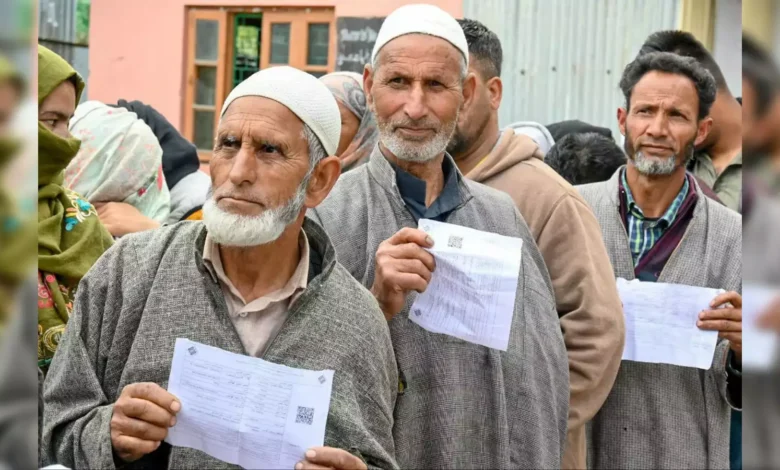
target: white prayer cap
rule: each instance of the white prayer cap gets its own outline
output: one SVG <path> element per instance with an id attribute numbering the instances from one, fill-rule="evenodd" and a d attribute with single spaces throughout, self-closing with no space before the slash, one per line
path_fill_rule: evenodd
<path id="1" fill-rule="evenodd" d="M 268 98 L 278 102 L 286 107 L 311 128 L 314 133 L 320 140 L 328 155 L 335 155 L 339 143 L 341 131 L 341 117 L 337 102 L 326 85 L 310 74 L 288 66 L 278 66 L 269 68 L 256 72 L 233 89 L 228 96 L 223 105 L 220 116 L 223 116 L 231 103 L 240 97 L 255 96 Z"/>
<path id="2" fill-rule="evenodd" d="M 449 14 L 438 7 L 426 4 L 411 4 L 400 7 L 390 14 L 384 21 L 377 36 L 371 59 L 372 64 L 381 49 L 389 42 L 398 37 L 409 34 L 425 34 L 441 38 L 449 42 L 461 52 L 465 59 L 468 67 L 469 54 L 467 41 L 464 33 L 458 22 Z"/>

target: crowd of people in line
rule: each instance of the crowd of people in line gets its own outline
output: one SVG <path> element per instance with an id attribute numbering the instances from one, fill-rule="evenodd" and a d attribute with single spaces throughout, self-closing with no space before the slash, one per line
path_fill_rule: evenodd
<path id="1" fill-rule="evenodd" d="M 38 47 L 38 289 L 39 465 L 60 464 L 70 468 L 231 468 L 228 464 L 200 451 L 163 442 L 183 404 L 166 390 L 176 338 L 183 338 L 295 368 L 336 371 L 323 448 L 309 450 L 295 469 L 422 468 L 741 468 L 742 348 L 742 281 L 780 282 L 780 270 L 767 264 L 763 241 L 780 210 L 770 197 L 780 184 L 773 166 L 743 186 L 742 153 L 771 155 L 780 138 L 771 128 L 780 116 L 778 74 L 759 48 L 746 39 L 745 102 L 733 96 L 716 61 L 691 34 L 679 31 L 654 32 L 621 75 L 617 120 L 624 142 L 619 145 L 609 129 L 574 120 L 543 126 L 526 120 L 500 129 L 502 47 L 497 35 L 476 20 L 459 20 L 431 5 L 406 5 L 386 17 L 363 75 L 339 71 L 320 78 L 287 66 L 263 69 L 233 88 L 222 106 L 208 174 L 199 170 L 198 151 L 154 107 L 139 101 L 81 102 L 84 81 L 65 60 L 43 46 Z M 521 263 L 508 349 L 501 351 L 424 329 L 409 319 L 409 309 L 437 273 L 431 238 L 416 227 L 422 218 L 523 239 Z M 723 289 L 698 316 L 697 327 L 718 332 L 718 344 L 709 370 L 621 360 L 627 331 L 615 278 Z M 775 381 L 765 377 L 749 401 L 771 403 L 780 391 Z M 777 449 L 759 447 L 744 456 L 780 463 Z M 757 420 L 780 420 L 768 410 Z M 17 75 L 6 74 L 0 80 L 16 84 Z M 771 160 L 754 158 L 756 165 L 772 165 Z"/>

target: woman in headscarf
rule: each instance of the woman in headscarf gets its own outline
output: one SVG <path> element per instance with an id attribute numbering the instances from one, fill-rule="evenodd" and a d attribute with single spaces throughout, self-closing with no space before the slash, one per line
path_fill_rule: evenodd
<path id="1" fill-rule="evenodd" d="M 112 237 L 100 222 L 95 209 L 86 199 L 63 186 L 65 169 L 78 152 L 81 143 L 70 135 L 68 125 L 84 88 L 84 81 L 65 60 L 47 48 L 38 45 L 38 147 L 39 153 L 38 184 L 38 363 L 43 372 L 47 370 L 69 318 L 76 287 L 79 281 L 113 242 Z"/>
<path id="2" fill-rule="evenodd" d="M 363 80 L 361 74 L 350 72 L 334 72 L 320 78 L 331 91 L 339 106 L 342 122 L 342 131 L 337 153 L 342 163 L 342 172 L 345 172 L 367 162 L 372 150 L 378 140 L 378 132 L 373 114 L 367 107 L 366 99 L 363 87 Z"/>
<path id="3" fill-rule="evenodd" d="M 147 124 L 138 118 L 136 114 L 123 108 L 115 108 L 96 101 L 88 101 L 78 106 L 70 123 L 70 132 L 82 143 L 77 155 L 67 166 L 64 176 L 65 186 L 86 198 L 91 203 L 98 207 L 100 217 L 100 203 L 121 202 L 134 207 L 142 215 L 160 224 L 165 223 L 170 213 L 170 193 L 163 174 L 162 159 L 163 152 L 157 138 Z M 112 229 L 112 225 L 104 220 L 104 224 L 115 238 L 125 234 Z"/>

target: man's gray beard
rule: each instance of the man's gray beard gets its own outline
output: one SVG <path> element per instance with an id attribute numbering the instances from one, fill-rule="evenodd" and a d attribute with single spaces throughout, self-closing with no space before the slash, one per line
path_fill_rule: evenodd
<path id="1" fill-rule="evenodd" d="M 672 155 L 666 158 L 646 157 L 643 152 L 639 151 L 634 153 L 634 155 L 631 159 L 635 167 L 640 174 L 648 176 L 665 176 L 673 174 L 677 168 L 676 155 Z"/>
<path id="2" fill-rule="evenodd" d="M 665 158 L 649 157 L 645 156 L 643 152 L 639 151 L 631 152 L 628 135 L 625 142 L 626 153 L 639 173 L 646 176 L 667 176 L 672 174 L 677 170 L 678 166 L 676 162 L 678 155 L 674 154 Z M 685 168 L 693 158 L 695 150 L 693 142 L 685 147 L 686 157 L 682 163 Z"/>
<path id="3" fill-rule="evenodd" d="M 297 189 L 295 195 L 282 205 L 265 211 L 259 215 L 251 216 L 236 214 L 224 210 L 217 205 L 211 190 L 208 198 L 203 207 L 203 221 L 211 238 L 219 245 L 237 247 L 252 247 L 270 243 L 279 238 L 286 228 L 298 218 L 304 203 L 308 184 L 310 177 L 309 172 Z"/>
<path id="4" fill-rule="evenodd" d="M 458 119 L 457 113 L 454 120 L 450 123 L 442 127 L 433 137 L 426 141 L 421 142 L 409 141 L 397 135 L 392 129 L 396 126 L 396 122 L 381 122 L 377 118 L 377 124 L 380 142 L 397 158 L 404 161 L 420 163 L 424 163 L 432 160 L 445 151 L 455 130 Z"/>

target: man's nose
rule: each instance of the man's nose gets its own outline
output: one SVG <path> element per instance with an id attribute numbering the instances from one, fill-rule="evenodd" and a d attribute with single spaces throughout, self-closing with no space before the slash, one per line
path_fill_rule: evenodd
<path id="1" fill-rule="evenodd" d="M 668 134 L 667 130 L 668 124 L 666 117 L 662 113 L 658 113 L 651 121 L 648 126 L 646 132 L 649 136 L 657 138 L 662 138 L 667 136 Z"/>
<path id="2" fill-rule="evenodd" d="M 409 96 L 404 108 L 405 112 L 409 118 L 416 121 L 424 118 L 427 114 L 427 107 L 425 101 L 425 93 L 422 86 L 419 82 L 415 82 L 412 86 Z"/>
<path id="3" fill-rule="evenodd" d="M 242 145 L 237 154 L 233 157 L 229 175 L 230 181 L 236 186 L 240 186 L 244 184 L 255 184 L 257 176 L 256 169 L 257 162 L 254 155 L 253 149 L 247 146 Z"/>

